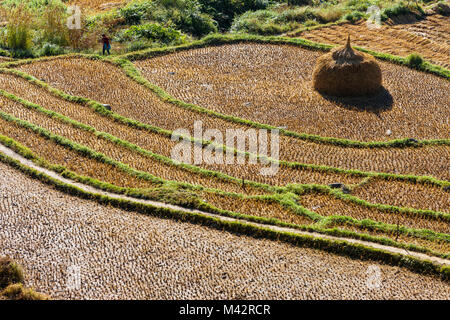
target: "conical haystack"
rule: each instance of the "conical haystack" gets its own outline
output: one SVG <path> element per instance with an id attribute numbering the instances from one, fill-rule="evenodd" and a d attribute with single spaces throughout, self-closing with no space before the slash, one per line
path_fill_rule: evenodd
<path id="1" fill-rule="evenodd" d="M 317 62 L 313 75 L 313 81 L 314 89 L 322 93 L 335 96 L 357 96 L 373 94 L 381 89 L 382 85 L 382 77 L 381 70 L 377 62 L 372 56 L 361 52 L 355 52 L 350 45 L 350 37 L 349 35 L 346 46 L 334 49 L 330 52 L 320 57 Z"/>

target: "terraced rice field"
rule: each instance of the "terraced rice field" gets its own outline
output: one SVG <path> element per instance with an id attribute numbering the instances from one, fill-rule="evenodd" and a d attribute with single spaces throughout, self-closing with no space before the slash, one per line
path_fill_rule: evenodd
<path id="1" fill-rule="evenodd" d="M 342 44 L 343 40 L 350 34 L 354 45 L 380 52 L 388 53 L 401 56 L 406 56 L 414 52 L 419 53 L 427 60 L 435 64 L 440 65 L 446 68 L 450 68 L 450 18 L 436 14 L 429 16 L 425 19 L 415 23 L 395 25 L 385 25 L 380 29 L 369 30 L 364 20 L 354 24 L 349 23 L 326 27 L 295 33 L 289 36 L 303 38 L 320 43 L 333 44 Z"/>
<path id="2" fill-rule="evenodd" d="M 448 190 L 450 149 L 445 140 L 449 138 L 450 100 L 450 82 L 443 78 L 381 61 L 385 90 L 374 98 L 334 99 L 320 95 L 311 89 L 311 74 L 316 59 L 321 53 L 286 45 L 244 43 L 181 51 L 133 63 L 145 78 L 179 100 L 171 102 L 129 77 L 121 67 L 105 61 L 71 57 L 35 61 L 15 67 L 70 95 L 92 99 L 111 106 L 113 113 L 54 91 L 38 81 L 32 81 L 6 70 L 0 70 L 0 134 L 12 138 L 45 162 L 39 164 L 77 180 L 110 191 L 244 219 L 340 236 L 424 253 L 443 259 L 450 254 L 450 199 Z M 0 164 L 0 182 L 0 191 L 17 188 L 17 194 L 12 193 L 0 199 L 0 212 L 7 211 L 5 226 L 19 230 L 32 219 L 38 250 L 60 226 L 70 226 L 43 256 L 46 260 L 33 261 L 32 284 L 36 290 L 65 298 L 101 296 L 109 297 L 172 298 L 214 297 L 261 298 L 335 297 L 334 289 L 314 282 L 318 289 L 304 291 L 303 277 L 321 268 L 314 261 L 329 263 L 335 281 L 346 281 L 351 289 L 335 291 L 352 298 L 368 295 L 358 289 L 358 272 L 367 269 L 367 263 L 276 243 L 240 237 L 202 227 L 161 220 L 81 200 L 68 202 L 69 197 L 41 185 Z M 169 158 L 177 142 L 171 140 L 171 130 L 182 128 L 193 132 L 194 122 L 201 120 L 204 129 L 216 129 L 224 135 L 227 129 L 248 129 L 252 127 L 225 116 L 233 116 L 302 133 L 366 142 L 408 138 L 443 141 L 428 144 L 378 147 L 339 145 L 305 139 L 282 132 L 280 139 L 280 159 L 285 160 L 274 177 L 260 174 L 263 164 L 228 165 L 203 163 L 190 166 L 176 164 Z M 86 255 L 84 263 L 95 271 L 110 267 L 95 284 L 78 292 L 66 292 L 57 284 L 53 288 L 46 279 L 36 280 L 37 271 L 64 277 L 62 261 Z M 448 291 L 448 284 L 439 281 L 431 292 L 427 286 L 436 279 L 430 278 L 416 283 L 421 276 L 403 273 L 384 287 L 383 293 L 369 293 L 370 297 L 392 297 L 398 279 L 402 278 L 404 288 L 414 288 L 414 294 L 401 288 L 396 297 L 442 296 L 439 290 Z M 309 264 L 291 265 L 295 259 L 281 267 L 272 267 L 271 246 L 282 251 L 283 261 L 301 252 L 310 258 Z M 237 282 L 246 282 L 251 277 L 272 282 L 255 291 L 251 284 L 244 290 L 227 288 Z M 281 289 L 290 277 L 283 272 L 302 272 L 291 285 L 292 291 Z M 19 254 L 19 259 L 35 258 L 31 244 Z M 138 290 L 124 294 L 124 287 L 138 283 Z M 184 103 L 190 103 L 206 108 L 205 113 L 195 110 Z M 342 189 L 331 189 L 324 186 L 338 182 L 344 185 Z M 157 291 L 142 284 L 157 281 Z M 18 254 L 13 245 L 6 246 L 5 252 Z M 267 269 L 278 271 L 278 280 L 272 280 L 272 274 Z M 379 265 L 388 276 L 393 268 Z M 44 207 L 50 212 L 43 218 L 39 213 Z M 208 109 L 226 115 L 221 117 L 208 113 Z M 157 268 L 165 271 L 154 280 Z M 27 213 L 23 210 L 25 203 L 33 209 Z M 230 270 L 246 270 L 238 275 Z M 417 176 L 402 177 L 385 173 Z M 197 283 L 191 292 L 188 284 Z M 148 264 L 149 256 L 157 258 Z M 10 237 L 9 245 L 17 238 Z"/>
<path id="3" fill-rule="evenodd" d="M 72 95 L 89 97 L 102 103 L 106 103 L 112 106 L 112 110 L 124 116 L 167 129 L 172 130 L 183 128 L 193 132 L 193 119 L 203 121 L 203 129 L 214 128 L 221 130 L 225 134 L 223 128 L 248 130 L 248 127 L 220 119 L 186 110 L 168 103 L 164 103 L 153 93 L 149 90 L 139 86 L 119 69 L 108 64 L 96 61 L 77 59 L 59 59 L 51 61 L 43 61 L 21 66 L 20 69 Z M 405 174 L 432 175 L 440 179 L 450 179 L 450 174 L 446 160 L 450 155 L 450 148 L 446 146 L 429 146 L 421 148 L 364 149 L 344 148 L 335 146 L 311 143 L 296 138 L 280 136 L 280 159 L 304 163 L 332 166 L 347 169 Z M 435 120 L 444 131 L 449 128 L 443 119 L 448 118 L 448 111 L 442 109 L 441 118 Z M 16 84 L 12 85 L 4 78 L 3 82 L 8 91 L 17 92 Z M 343 123 L 338 127 L 348 129 L 353 127 L 351 123 Z M 408 119 L 408 124 L 399 124 L 400 128 L 412 127 L 413 123 Z M 329 121 L 328 116 L 322 115 L 320 121 L 315 124 L 320 126 L 321 121 Z M 354 113 L 349 111 L 355 123 L 355 116 L 361 116 L 361 112 Z M 280 47 L 277 51 L 290 50 L 295 50 L 289 47 Z M 18 80 L 17 86 L 25 87 L 29 86 Z M 448 101 L 440 101 L 440 107 L 448 105 Z M 274 46 L 270 46 L 266 56 L 273 50 Z M 443 137 L 442 131 L 436 133 L 437 137 Z M 360 129 L 359 133 L 365 133 L 371 131 Z M 397 132 L 393 134 L 392 138 L 399 137 Z M 265 45 L 247 45 L 251 47 L 258 46 L 263 47 Z M 95 75 L 102 74 L 101 79 Z M 382 130 L 385 133 L 387 127 Z M 340 112 L 345 111 L 338 108 Z M 300 49 L 294 49 L 309 52 Z"/>
<path id="4" fill-rule="evenodd" d="M 450 32 L 449 17 L 443 16 L 438 14 L 434 14 L 426 17 L 426 19 L 420 20 L 416 22 L 412 23 L 404 24 L 391 25 L 391 28 L 398 30 L 402 30 L 430 40 L 436 43 L 445 44 L 450 47 Z"/>
<path id="5" fill-rule="evenodd" d="M 99 137 L 95 134 L 51 118 L 36 111 L 31 110 L 21 105 L 4 100 L 2 110 L 19 118 L 30 122 L 47 129 L 54 133 L 84 145 L 113 159 L 126 164 L 137 170 L 153 174 L 163 179 L 202 185 L 202 186 L 219 189 L 230 192 L 242 192 L 247 194 L 258 193 L 263 191 L 255 191 L 251 188 L 243 188 L 239 183 L 222 181 L 209 176 L 197 174 L 180 169 L 123 147 Z M 71 118 L 93 126 L 99 131 L 108 132 L 124 140 L 132 142 L 147 150 L 170 157 L 170 150 L 167 146 L 173 147 L 174 143 L 167 137 L 147 132 L 112 121 L 108 117 L 103 117 L 89 108 L 65 101 L 56 97 L 20 78 L 5 74 L 0 77 L 1 83 L 15 94 L 19 94 L 25 99 L 29 99 L 33 102 L 45 106 L 53 111 L 60 112 Z M 284 185 L 288 183 L 310 183 L 327 184 L 337 181 L 348 184 L 354 184 L 360 182 L 362 178 L 328 172 L 296 169 L 281 167 L 278 174 L 274 176 L 264 176 L 259 174 L 260 165 L 242 165 L 238 166 L 220 165 L 210 165 L 204 164 L 203 168 L 222 172 L 240 179 L 252 180 L 273 185 Z M 435 205 L 436 197 L 445 197 L 445 192 L 436 187 L 427 187 L 428 193 L 435 196 L 422 199 L 420 208 L 425 209 Z M 393 187 L 381 189 L 386 204 L 396 204 L 397 191 L 389 192 L 397 189 L 397 182 L 385 182 Z M 415 195 L 415 185 L 402 185 L 405 191 Z M 374 195 L 381 191 L 374 191 Z M 370 193 L 367 197 L 371 200 Z"/>
<path id="6" fill-rule="evenodd" d="M 369 219 L 382 222 L 393 225 L 399 224 L 409 228 L 424 229 L 428 229 L 440 233 L 450 233 L 450 223 L 447 221 L 429 216 L 420 216 L 416 214 L 410 214 L 389 212 L 374 208 L 365 208 L 354 203 L 343 200 L 337 199 L 330 195 L 314 193 L 300 196 L 299 201 L 303 206 L 323 216 L 330 216 L 334 215 L 349 216 L 359 220 Z"/>
<path id="7" fill-rule="evenodd" d="M 192 103 L 223 113 L 275 126 L 285 127 L 291 131 L 363 141 L 378 141 L 409 137 L 419 139 L 436 139 L 448 137 L 449 125 L 446 120 L 449 116 L 450 83 L 438 77 L 387 63 L 381 63 L 384 91 L 371 98 L 330 99 L 311 89 L 311 76 L 317 58 L 322 53 L 309 51 L 290 46 L 247 44 L 237 44 L 191 50 L 135 62 L 140 71 L 148 79 L 181 100 Z M 387 130 L 391 130 L 391 135 L 386 134 Z"/>
<path id="8" fill-rule="evenodd" d="M 243 299 L 444 299 L 448 297 L 449 285 L 436 278 L 417 274 L 391 266 L 379 265 L 383 280 L 381 289 L 367 290 L 367 269 L 373 263 L 323 253 L 310 249 L 294 247 L 286 244 L 240 236 L 199 226 L 141 215 L 103 206 L 56 191 L 37 181 L 31 179 L 0 163 L 0 210 L 2 214 L 1 253 L 16 257 L 17 261 L 23 266 L 27 275 L 26 284 L 57 299 L 201 299 L 206 296 L 216 299 L 230 298 Z M 82 285 L 80 290 L 68 290 L 65 284 L 68 268 L 72 265 L 80 265 Z"/>

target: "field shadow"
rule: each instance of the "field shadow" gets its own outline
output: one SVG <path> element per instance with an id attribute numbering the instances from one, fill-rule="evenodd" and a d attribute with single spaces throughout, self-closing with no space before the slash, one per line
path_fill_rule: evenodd
<path id="1" fill-rule="evenodd" d="M 369 96 L 347 97 L 339 97 L 321 94 L 324 99 L 333 103 L 340 107 L 353 111 L 370 112 L 379 116 L 383 112 L 391 110 L 393 105 L 393 98 L 389 91 L 383 86 L 378 92 L 374 94 Z"/>

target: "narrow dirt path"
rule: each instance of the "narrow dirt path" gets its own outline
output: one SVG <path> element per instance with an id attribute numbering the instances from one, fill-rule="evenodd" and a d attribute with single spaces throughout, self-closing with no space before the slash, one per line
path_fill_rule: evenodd
<path id="1" fill-rule="evenodd" d="M 428 260 L 441 265 L 450 265 L 450 260 L 431 256 L 421 253 L 408 251 L 404 249 L 388 246 L 356 239 L 344 238 L 332 236 L 289 228 L 262 224 L 234 218 L 227 217 L 200 211 L 149 200 L 138 199 L 126 196 L 103 191 L 65 178 L 50 170 L 41 167 L 29 160 L 23 157 L 4 145 L 0 144 L 0 151 L 7 156 L 16 160 L 22 164 L 38 171 L 66 184 L 74 186 L 87 192 L 104 195 L 116 199 L 126 200 L 149 205 L 161 208 L 167 208 L 184 212 L 196 213 L 226 221 L 238 221 L 249 225 L 266 228 L 274 231 L 294 233 L 300 235 L 305 235 L 317 238 L 329 239 L 335 241 L 345 241 L 349 243 L 359 244 L 370 247 L 386 251 L 411 256 L 423 260 Z"/>

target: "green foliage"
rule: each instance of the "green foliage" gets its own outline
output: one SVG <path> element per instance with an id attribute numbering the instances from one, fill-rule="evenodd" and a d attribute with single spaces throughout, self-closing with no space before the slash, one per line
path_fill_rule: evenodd
<path id="1" fill-rule="evenodd" d="M 348 13 L 344 16 L 344 19 L 352 23 L 353 23 L 365 17 L 365 16 L 362 12 L 356 11 Z"/>
<path id="2" fill-rule="evenodd" d="M 267 9 L 271 1 L 269 0 L 198 0 L 202 6 L 202 10 L 204 11 L 214 18 L 215 21 L 217 21 L 219 28 L 222 31 L 229 29 L 232 24 L 233 20 L 236 16 L 240 15 L 248 11 L 253 11 Z"/>
<path id="3" fill-rule="evenodd" d="M 6 30 L 6 46 L 13 51 L 14 57 L 21 56 L 19 57 L 27 56 L 31 56 L 32 40 L 32 29 L 30 25 L 33 19 L 31 11 L 22 5 L 14 9 L 11 9 L 8 16 L 8 22 Z"/>
<path id="4" fill-rule="evenodd" d="M 253 11 L 249 11 L 237 17 L 233 22 L 231 29 L 232 32 L 244 32 L 252 34 L 269 35 L 278 34 L 295 29 L 304 23 L 310 25 L 321 23 L 325 23 L 334 22 L 341 19 L 343 12 L 341 9 L 332 7 L 325 7 L 315 8 L 307 6 L 303 7 L 291 8 L 284 10 L 276 10 L 276 8 L 264 10 Z"/>
<path id="5" fill-rule="evenodd" d="M 65 52 L 63 48 L 56 44 L 50 43 L 44 43 L 39 53 L 40 56 L 51 56 L 64 54 L 64 52 Z"/>
<path id="6" fill-rule="evenodd" d="M 38 26 L 41 36 L 39 40 L 40 42 L 49 43 L 60 45 L 68 45 L 68 29 L 66 23 L 67 19 L 66 6 L 58 0 L 47 0 L 48 3 L 45 7 L 43 11 L 39 16 Z"/>
<path id="7" fill-rule="evenodd" d="M 65 6 L 65 2 L 68 2 L 65 0 L 25 0 L 27 1 L 21 0 L 3 0 L 1 4 L 3 6 L 7 8 L 11 8 L 19 6 L 24 4 L 30 9 L 37 10 L 39 11 L 45 9 L 49 4 L 53 4 L 63 6 Z"/>
<path id="8" fill-rule="evenodd" d="M 119 15 L 124 18 L 126 24 L 135 25 L 145 22 L 156 22 L 182 31 L 199 37 L 212 32 L 216 32 L 217 28 L 213 19 L 208 15 L 202 12 L 200 3 L 196 0 L 156 0 L 152 1 L 146 1 L 132 2 L 125 7 L 119 10 Z"/>
<path id="9" fill-rule="evenodd" d="M 421 55 L 420 55 L 416 53 L 412 53 L 406 57 L 406 63 L 410 66 L 414 68 L 418 68 L 422 66 L 424 64 L 424 60 Z"/>
<path id="10" fill-rule="evenodd" d="M 249 11 L 234 20 L 230 30 L 233 32 L 244 32 L 252 34 L 271 35 L 279 34 L 285 31 L 289 30 L 289 28 L 284 27 L 280 24 L 277 24 L 276 21 L 278 15 L 275 11 L 269 10 L 259 10 L 257 11 Z"/>
<path id="11" fill-rule="evenodd" d="M 180 31 L 175 30 L 169 27 L 167 29 L 159 24 L 150 23 L 134 26 L 132 26 L 124 31 L 120 37 L 121 39 L 126 41 L 133 40 L 133 41 L 143 39 L 149 40 L 165 44 L 179 44 L 183 42 L 184 38 Z"/>

